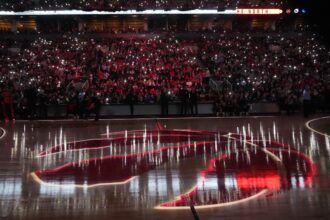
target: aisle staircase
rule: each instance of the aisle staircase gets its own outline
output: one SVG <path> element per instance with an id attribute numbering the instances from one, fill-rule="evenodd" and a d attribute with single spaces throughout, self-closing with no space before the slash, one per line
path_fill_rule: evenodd
<path id="1" fill-rule="evenodd" d="M 211 77 L 209 81 L 209 85 L 212 91 L 213 90 L 215 93 L 216 91 L 219 95 L 219 93 L 225 91 L 232 92 L 232 84 L 227 80 L 226 79 L 216 80 L 215 79 Z"/>

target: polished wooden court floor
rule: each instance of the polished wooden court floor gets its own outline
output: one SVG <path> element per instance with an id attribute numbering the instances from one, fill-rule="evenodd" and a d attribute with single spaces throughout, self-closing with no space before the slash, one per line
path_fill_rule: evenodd
<path id="1" fill-rule="evenodd" d="M 316 115 L 307 119 L 298 115 L 290 116 L 240 117 L 218 118 L 124 119 L 102 120 L 97 122 L 84 120 L 42 121 L 17 121 L 13 123 L 0 122 L 0 219 L 77 219 L 81 220 L 86 219 L 98 220 L 107 219 L 155 219 L 159 220 L 178 219 L 193 219 L 190 209 L 156 209 L 159 205 L 172 200 L 190 190 L 198 181 L 200 172 L 206 168 L 209 162 L 215 155 L 205 154 L 164 163 L 158 165 L 141 173 L 127 183 L 112 185 L 101 185 L 93 187 L 74 187 L 74 177 L 71 184 L 61 186 L 41 183 L 30 175 L 35 171 L 55 168 L 65 164 L 95 156 L 99 157 L 111 152 L 94 150 L 87 154 L 85 150 L 68 154 L 67 152 L 42 157 L 38 157 L 39 153 L 51 147 L 65 143 L 105 138 L 118 131 L 123 131 L 124 135 L 133 130 L 151 130 L 160 125 L 165 129 L 176 130 L 184 129 L 214 131 L 223 134 L 252 132 L 259 139 L 272 139 L 284 145 L 291 146 L 311 159 L 315 167 L 315 172 L 310 178 L 307 185 L 302 176 L 291 176 L 290 187 L 283 187 L 281 181 L 277 188 L 261 196 L 237 204 L 233 203 L 222 207 L 212 206 L 208 208 L 196 209 L 201 219 L 251 219 L 255 220 L 330 219 L 330 117 L 326 115 Z M 234 200 L 231 198 L 225 198 L 223 203 Z"/>

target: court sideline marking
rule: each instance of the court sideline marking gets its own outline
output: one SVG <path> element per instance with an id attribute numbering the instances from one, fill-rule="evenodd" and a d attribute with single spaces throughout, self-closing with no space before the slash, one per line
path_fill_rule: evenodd
<path id="1" fill-rule="evenodd" d="M 327 117 L 322 117 L 313 119 L 306 122 L 305 125 L 307 128 L 307 129 L 311 130 L 311 131 L 326 137 L 330 138 L 330 135 L 326 133 L 321 132 L 311 127 L 311 123 L 322 119 L 330 119 L 330 116 L 325 116 Z"/>
<path id="2" fill-rule="evenodd" d="M 0 135 L 0 140 L 5 137 L 6 133 L 6 130 L 4 128 L 0 127 L 0 130 L 3 132 L 1 136 Z"/>

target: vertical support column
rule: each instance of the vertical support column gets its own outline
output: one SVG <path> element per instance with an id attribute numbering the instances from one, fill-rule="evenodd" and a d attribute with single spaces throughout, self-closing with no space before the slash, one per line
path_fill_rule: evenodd
<path id="1" fill-rule="evenodd" d="M 11 31 L 13 32 L 17 32 L 17 21 L 16 20 L 12 20 L 11 25 Z"/>
<path id="2" fill-rule="evenodd" d="M 169 29 L 169 26 L 168 17 L 166 17 L 166 31 L 170 30 Z"/>
<path id="3" fill-rule="evenodd" d="M 127 17 L 123 17 L 123 19 L 122 17 L 123 21 L 122 25 L 123 23 L 122 31 L 126 31 L 126 29 L 127 23 L 125 18 Z"/>
<path id="4" fill-rule="evenodd" d="M 144 18 L 144 31 L 148 31 L 148 18 L 146 18 L 148 17 Z"/>
<path id="5" fill-rule="evenodd" d="M 58 19 L 56 22 L 57 22 L 57 32 L 60 32 L 61 30 L 61 21 L 60 23 Z"/>
<path id="6" fill-rule="evenodd" d="M 272 21 L 271 22 L 271 30 L 274 31 L 276 30 L 276 21 L 274 20 Z"/>
<path id="7" fill-rule="evenodd" d="M 186 23 L 187 31 L 189 31 L 191 30 L 191 18 L 190 16 L 187 20 L 187 25 Z"/>
<path id="8" fill-rule="evenodd" d="M 81 32 L 82 31 L 84 26 L 81 20 L 79 18 L 78 25 L 78 31 Z"/>
<path id="9" fill-rule="evenodd" d="M 231 30 L 233 30 L 233 20 L 229 20 L 228 23 L 228 28 Z"/>

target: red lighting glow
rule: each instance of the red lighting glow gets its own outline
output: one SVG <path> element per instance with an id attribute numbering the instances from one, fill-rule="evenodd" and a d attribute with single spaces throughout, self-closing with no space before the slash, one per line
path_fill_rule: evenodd
<path id="1" fill-rule="evenodd" d="M 259 188 L 266 188 L 270 190 L 279 190 L 281 186 L 280 177 L 277 171 L 278 170 L 271 170 L 266 172 L 262 171 L 258 171 L 253 173 L 249 172 L 242 172 L 240 171 L 236 173 L 236 179 L 238 188 L 242 189 Z"/>

